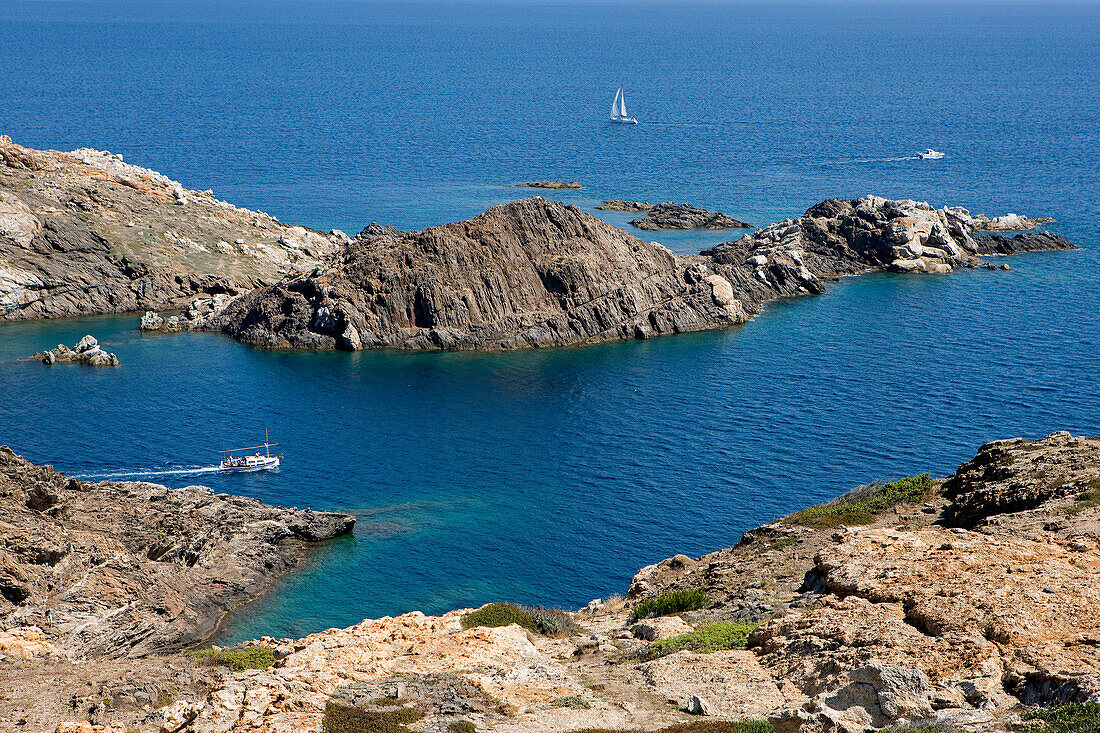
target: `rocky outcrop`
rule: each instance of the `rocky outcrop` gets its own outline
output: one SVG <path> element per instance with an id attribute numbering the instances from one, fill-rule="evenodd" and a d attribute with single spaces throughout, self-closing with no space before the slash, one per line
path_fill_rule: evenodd
<path id="1" fill-rule="evenodd" d="M 52 653 L 69 658 L 138 657 L 181 649 L 209 637 L 227 610 L 258 595 L 276 577 L 293 566 L 304 544 L 349 533 L 355 520 L 348 515 L 270 507 L 255 500 L 214 493 L 200 486 L 176 490 L 145 482 L 83 482 L 28 462 L 4 446 L 0 453 L 0 624 L 9 631 L 37 627 L 45 637 L 24 630 L 20 639 L 51 645 Z"/>
<path id="2" fill-rule="evenodd" d="M 822 202 L 797 220 L 788 220 L 693 256 L 674 255 L 660 245 L 642 241 L 573 207 L 535 197 L 492 208 L 472 220 L 409 233 L 367 232 L 343 247 L 333 263 L 237 298 L 203 326 L 266 348 L 514 349 L 628 339 L 720 327 L 745 321 L 775 297 L 823 292 L 827 280 L 872 269 L 939 273 L 982 264 L 979 255 L 1043 249 L 1071 249 L 1070 242 L 1047 233 L 1002 237 L 972 237 L 971 216 L 963 209 L 935 209 L 925 203 L 877 198 Z"/>
<path id="3" fill-rule="evenodd" d="M 527 187 L 545 189 L 582 189 L 583 187 L 578 181 L 545 180 L 540 181 L 515 184 L 516 187 Z"/>
<path id="4" fill-rule="evenodd" d="M 699 229 L 718 230 L 734 228 L 751 228 L 752 225 L 735 219 L 721 212 L 714 212 L 684 204 L 678 204 L 671 202 L 663 202 L 644 209 L 647 213 L 646 217 L 630 221 L 631 225 L 639 229 L 650 231 L 669 229 L 685 230 L 690 229 Z"/>
<path id="5" fill-rule="evenodd" d="M 0 321 L 180 307 L 193 298 L 223 293 L 233 295 L 270 283 L 296 269 L 311 269 L 332 254 L 341 238 L 283 224 L 267 214 L 238 208 L 214 197 L 210 191 L 190 191 L 160 173 L 123 162 L 121 156 L 85 148 L 67 153 L 27 149 L 0 135 Z"/>
<path id="6" fill-rule="evenodd" d="M 677 257 L 661 246 L 644 242 L 573 207 L 536 197 L 493 208 L 472 220 L 405 234 L 361 237 L 343 249 L 333 264 L 255 292 L 232 303 L 215 324 L 237 339 L 267 347 L 323 348 L 504 349 L 624 339 L 696 330 L 740 322 L 748 317 L 732 291 L 699 259 Z"/>
<path id="7" fill-rule="evenodd" d="M 991 219 L 981 214 L 972 218 L 972 227 L 978 230 L 997 231 L 1028 230 L 1033 229 L 1042 224 L 1056 221 L 1052 218 L 1048 217 L 1031 218 L 1014 213 L 1010 213 Z"/>
<path id="8" fill-rule="evenodd" d="M 596 209 L 630 212 L 646 212 L 646 217 L 633 220 L 629 223 L 637 228 L 649 231 L 657 231 L 663 229 L 704 229 L 717 230 L 733 228 L 751 228 L 750 224 L 736 220 L 721 212 L 712 212 L 685 204 L 666 202 L 655 204 L 645 202 L 618 200 L 606 200 Z"/>
<path id="9" fill-rule="evenodd" d="M 33 358 L 39 360 L 48 365 L 52 365 L 59 362 L 78 363 L 93 366 L 119 366 L 119 361 L 115 354 L 106 352 L 92 335 L 86 335 L 71 349 L 63 344 L 59 344 L 56 348 L 34 354 Z"/>

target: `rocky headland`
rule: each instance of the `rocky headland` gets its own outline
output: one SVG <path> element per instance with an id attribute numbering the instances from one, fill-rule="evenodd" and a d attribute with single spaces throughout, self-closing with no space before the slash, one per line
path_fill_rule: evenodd
<path id="1" fill-rule="evenodd" d="M 41 632 L 44 620 L 8 611 L 0 642 L 0 692 L 9 708 L 15 674 L 25 695 L 42 694 L 42 711 L 18 713 L 42 730 L 88 718 L 84 706 L 92 699 L 97 730 L 250 731 L 320 731 L 326 716 L 349 715 L 414 731 L 449 731 L 461 720 L 479 730 L 514 731 L 625 730 L 652 731 L 693 721 L 766 720 L 780 733 L 858 733 L 891 726 L 930 726 L 938 730 L 996 731 L 1017 729 L 1028 709 L 1100 698 L 1100 478 L 1100 440 L 1062 432 L 1037 441 L 1014 439 L 989 443 L 945 481 L 919 476 L 883 485 L 873 484 L 748 532 L 733 546 L 696 559 L 680 555 L 639 570 L 624 597 L 596 600 L 580 611 L 555 615 L 532 608 L 527 621 L 459 610 L 435 618 L 414 612 L 294 639 L 258 639 L 237 652 L 265 650 L 240 670 L 204 666 L 188 655 L 161 656 L 155 682 L 170 680 L 174 694 L 149 702 L 110 677 L 118 650 L 101 644 L 102 634 Z M 20 562 L 42 578 L 82 559 L 78 544 L 58 560 L 52 544 L 38 540 L 42 558 Z M 100 548 L 98 561 L 81 566 L 96 578 L 91 591 L 122 573 L 118 556 Z M 115 581 L 113 604 L 125 614 L 150 589 Z M 5 454 L 17 473 L 48 483 L 58 475 Z M 6 525 L 4 535 L 8 555 L 19 533 Z M 64 656 L 84 655 L 82 667 L 65 666 Z M 45 510 L 25 506 L 16 515 Z"/>
<path id="2" fill-rule="evenodd" d="M 123 162 L 121 155 L 88 149 L 66 152 L 33 150 L 13 143 L 9 137 L 0 136 L 0 320 L 16 320 L 184 307 L 190 300 L 222 293 L 233 295 L 273 282 L 296 269 L 311 269 L 327 259 L 347 237 L 337 232 L 325 234 L 281 223 L 265 213 L 238 208 L 218 199 L 209 191 L 191 191 L 160 173 Z"/>
<path id="3" fill-rule="evenodd" d="M 661 245 L 639 239 L 573 207 L 536 197 L 496 206 L 471 221 L 433 227 L 420 232 L 362 234 L 341 248 L 331 263 L 228 301 L 228 306 L 197 321 L 193 326 L 223 331 L 237 339 L 267 348 L 355 349 L 372 348 L 433 349 L 505 349 L 554 346 L 640 338 L 721 327 L 747 321 L 767 301 L 784 296 L 821 293 L 829 280 L 870 270 L 936 273 L 983 265 L 980 255 L 1074 248 L 1065 238 L 1043 232 L 1004 236 L 975 236 L 974 220 L 965 209 L 870 197 L 848 201 L 830 200 L 814 206 L 800 218 L 777 223 L 693 256 L 675 255 Z"/>
<path id="4" fill-rule="evenodd" d="M 597 209 L 630 212 L 645 212 L 647 216 L 628 222 L 636 228 L 649 231 L 657 231 L 665 229 L 677 229 L 681 230 L 696 229 L 718 230 L 734 228 L 752 228 L 752 225 L 735 219 L 721 212 L 713 212 L 686 204 L 679 204 L 672 202 L 654 203 L 618 200 L 606 200 Z"/>

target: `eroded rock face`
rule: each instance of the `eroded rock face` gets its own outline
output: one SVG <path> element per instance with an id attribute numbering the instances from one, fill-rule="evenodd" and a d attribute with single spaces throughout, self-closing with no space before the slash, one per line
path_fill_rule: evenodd
<path id="1" fill-rule="evenodd" d="M 237 295 L 256 286 L 271 283 L 292 270 L 313 268 L 332 254 L 341 239 L 297 227 L 287 227 L 265 213 L 241 209 L 215 198 L 210 191 L 190 191 L 158 172 L 125 163 L 120 156 L 87 148 L 66 153 L 25 148 L 0 135 L 0 321 L 181 307 L 189 299 L 223 293 Z"/>
<path id="2" fill-rule="evenodd" d="M 327 348 L 506 349 L 634 338 L 702 329 L 739 322 L 746 317 L 726 291 L 720 292 L 704 278 L 714 273 L 696 259 L 677 257 L 661 246 L 642 241 L 572 207 L 536 197 L 493 208 L 472 220 L 396 236 L 391 234 L 363 237 L 346 247 L 333 265 L 250 294 L 229 306 L 219 322 L 224 331 L 241 340 L 268 347 Z"/>
<path id="3" fill-rule="evenodd" d="M 827 280 L 876 268 L 904 272 L 949 272 L 953 267 L 979 265 L 978 253 L 998 254 L 1035 248 L 1072 248 L 1068 241 L 1052 235 L 1023 235 L 1028 239 L 974 238 L 965 209 L 934 209 L 924 203 L 876 198 L 823 202 L 796 221 L 783 222 L 693 256 L 674 255 L 658 244 L 645 242 L 572 207 L 535 197 L 496 207 L 469 221 L 408 233 L 369 229 L 343 248 L 333 264 L 240 297 L 204 327 L 222 330 L 240 340 L 270 348 L 512 349 L 638 338 L 725 326 L 746 321 L 767 301 L 780 296 L 822 293 Z"/>
<path id="4" fill-rule="evenodd" d="M 3 446 L 0 456 L 0 622 L 13 634 L 16 627 L 38 627 L 43 637 L 27 632 L 18 638 L 71 658 L 138 656 L 180 649 L 208 637 L 226 610 L 257 595 L 275 577 L 293 566 L 303 542 L 330 538 L 349 532 L 355 520 L 348 515 L 283 509 L 197 487 L 176 490 L 145 482 L 82 482 L 53 471 L 49 466 L 34 466 Z"/>
<path id="5" fill-rule="evenodd" d="M 115 354 L 106 352 L 92 335 L 86 335 L 74 347 L 70 348 L 61 343 L 54 349 L 34 354 L 33 358 L 37 359 L 48 365 L 59 363 L 78 363 L 93 366 L 119 366 L 119 361 Z"/>

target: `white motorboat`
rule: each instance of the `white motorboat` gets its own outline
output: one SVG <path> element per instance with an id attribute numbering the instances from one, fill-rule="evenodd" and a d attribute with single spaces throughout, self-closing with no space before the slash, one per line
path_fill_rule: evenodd
<path id="1" fill-rule="evenodd" d="M 269 442 L 266 428 L 265 430 L 265 442 L 260 445 L 242 448 L 219 451 L 227 456 L 218 464 L 221 471 L 232 472 L 252 471 L 279 468 L 281 460 L 281 455 L 271 456 L 269 447 L 277 445 Z M 237 455 L 251 450 L 256 450 L 256 454 L 246 455 Z M 264 449 L 264 453 L 258 452 L 260 448 Z"/>
<path id="2" fill-rule="evenodd" d="M 622 87 L 617 90 L 611 110 L 610 120 L 615 123 L 634 124 L 638 124 L 637 119 L 627 115 L 625 104 L 625 99 Z"/>
<path id="3" fill-rule="evenodd" d="M 945 154 L 942 152 L 936 151 L 930 148 L 925 151 L 917 155 L 921 159 L 939 159 L 943 158 Z"/>

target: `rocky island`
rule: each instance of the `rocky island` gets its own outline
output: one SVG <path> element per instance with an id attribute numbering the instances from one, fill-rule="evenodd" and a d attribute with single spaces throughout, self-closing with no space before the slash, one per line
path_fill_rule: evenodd
<path id="1" fill-rule="evenodd" d="M 595 601 L 576 613 L 498 604 L 433 617 L 414 612 L 294 639 L 259 639 L 234 650 L 193 656 L 172 651 L 197 636 L 195 618 L 211 618 L 253 587 L 265 560 L 285 568 L 278 539 L 317 539 L 347 531 L 346 517 L 286 512 L 239 499 L 128 482 L 84 484 L 0 451 L 5 502 L 0 692 L 28 730 L 319 731 L 338 720 L 357 720 L 363 730 L 456 730 L 563 731 L 582 729 L 655 731 L 691 722 L 759 720 L 780 733 L 850 731 L 919 724 L 943 730 L 1004 730 L 1052 705 L 1094 699 L 1100 692 L 1100 589 L 1094 581 L 1100 565 L 1100 440 L 1060 432 L 1041 440 L 1010 439 L 988 443 L 946 480 L 922 476 L 866 486 L 748 532 L 733 546 L 696 559 L 680 555 L 639 570 L 623 597 Z M 143 676 L 119 670 L 121 655 Z M 212 533 L 212 518 L 230 519 Z"/>
<path id="2" fill-rule="evenodd" d="M 978 237 L 967 210 L 870 197 L 850 201 L 830 200 L 811 208 L 800 219 L 781 222 L 694 256 L 676 255 L 657 243 L 645 242 L 574 207 L 536 197 L 494 207 L 472 220 L 414 232 L 360 236 L 342 247 L 331 263 L 228 301 L 228 306 L 194 324 L 266 348 L 356 349 L 369 348 L 438 349 L 514 349 L 640 338 L 727 326 L 749 320 L 767 301 L 784 296 L 821 293 L 829 280 L 870 270 L 937 273 L 982 265 L 979 255 L 1073 248 L 1064 238 L 1046 233 Z"/>
<path id="3" fill-rule="evenodd" d="M 646 212 L 645 217 L 630 221 L 631 225 L 639 229 L 650 231 L 658 231 L 664 229 L 699 229 L 718 230 L 734 228 L 752 228 L 750 224 L 737 220 L 721 212 L 712 212 L 685 204 L 666 202 L 655 204 L 644 202 L 617 200 L 606 200 L 596 209 L 632 212 Z"/>
<path id="4" fill-rule="evenodd" d="M 581 189 L 584 187 L 577 181 L 543 180 L 539 181 L 515 184 L 515 187 L 525 187 L 556 190 L 573 189 Z"/>

